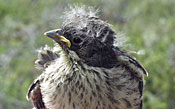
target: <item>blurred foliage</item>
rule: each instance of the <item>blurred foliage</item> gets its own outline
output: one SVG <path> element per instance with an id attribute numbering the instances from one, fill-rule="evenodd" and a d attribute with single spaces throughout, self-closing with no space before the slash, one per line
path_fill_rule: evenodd
<path id="1" fill-rule="evenodd" d="M 67 7 L 72 4 L 83 4 L 93 6 L 100 9 L 99 15 L 102 19 L 106 20 L 112 24 L 117 32 L 120 31 L 126 35 L 129 39 L 127 48 L 136 51 L 142 49 L 143 55 L 136 56 L 139 61 L 143 64 L 149 73 L 149 77 L 145 77 L 144 105 L 144 109 L 175 109 L 175 86 L 174 88 L 175 80 L 175 10 L 175 0 L 105 0 L 52 0 L 48 1 L 44 0 L 0 0 L 0 109 L 31 109 L 31 104 L 27 102 L 25 96 L 30 83 L 40 74 L 34 67 L 34 62 L 37 56 L 36 50 L 46 44 L 53 46 L 53 42 L 41 34 L 48 30 L 58 28 L 62 22 L 59 18 Z"/>

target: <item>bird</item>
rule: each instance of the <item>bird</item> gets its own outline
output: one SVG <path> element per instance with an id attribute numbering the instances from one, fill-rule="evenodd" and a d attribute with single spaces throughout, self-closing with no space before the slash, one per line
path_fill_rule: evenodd
<path id="1" fill-rule="evenodd" d="M 106 21 L 101 20 L 97 14 L 98 12 L 91 7 L 81 6 L 75 6 L 77 7 L 72 7 L 67 11 L 66 11 L 62 17 L 64 21 L 60 28 L 48 31 L 43 34 L 55 41 L 56 45 L 52 48 L 47 46 L 39 50 L 38 57 L 35 63 L 36 68 L 42 72 L 32 83 L 28 90 L 27 96 L 27 100 L 31 100 L 35 109 L 142 109 L 143 83 L 145 74 L 148 77 L 148 73 L 142 65 L 133 57 L 125 50 L 124 50 L 117 44 L 120 40 L 117 39 L 117 34 L 113 29 L 111 24 Z"/>

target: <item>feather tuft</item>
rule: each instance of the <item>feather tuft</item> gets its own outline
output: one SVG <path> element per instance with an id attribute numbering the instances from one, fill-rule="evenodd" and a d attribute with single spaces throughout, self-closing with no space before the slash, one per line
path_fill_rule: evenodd
<path id="1" fill-rule="evenodd" d="M 50 62 L 52 62 L 60 56 L 57 54 L 58 48 L 58 46 L 56 46 L 53 48 L 51 48 L 47 45 L 45 45 L 45 47 L 38 50 L 38 58 L 35 62 L 35 66 L 38 70 L 42 70 L 42 71 L 46 69 L 44 68 L 48 68 L 46 67 L 52 63 Z"/>

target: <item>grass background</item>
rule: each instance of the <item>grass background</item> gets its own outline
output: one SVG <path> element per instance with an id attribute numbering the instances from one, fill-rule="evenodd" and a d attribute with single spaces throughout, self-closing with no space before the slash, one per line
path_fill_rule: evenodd
<path id="1" fill-rule="evenodd" d="M 145 67 L 149 73 L 149 77 L 145 77 L 144 102 L 144 109 L 175 109 L 175 69 L 175 0 L 107 0 L 49 0 L 51 1 L 44 0 L 0 0 L 0 109 L 31 109 L 31 103 L 27 102 L 25 96 L 30 83 L 40 74 L 34 67 L 34 62 L 37 56 L 36 49 L 42 47 L 46 44 L 53 46 L 53 41 L 43 36 L 43 32 L 60 27 L 62 21 L 59 18 L 67 7 L 72 4 L 83 4 L 89 6 L 93 6 L 101 10 L 99 14 L 100 18 L 107 21 L 113 25 L 116 32 L 121 32 L 125 34 L 128 39 L 127 45 L 130 45 L 126 48 L 137 51 L 140 50 L 144 51 L 144 55 L 135 56 Z"/>

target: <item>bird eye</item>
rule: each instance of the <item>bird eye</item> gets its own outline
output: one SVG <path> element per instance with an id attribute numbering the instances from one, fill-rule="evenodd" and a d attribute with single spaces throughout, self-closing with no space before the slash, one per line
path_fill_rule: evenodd
<path id="1" fill-rule="evenodd" d="M 81 38 L 77 37 L 74 37 L 76 38 L 73 38 L 73 43 L 78 44 L 82 42 Z"/>

